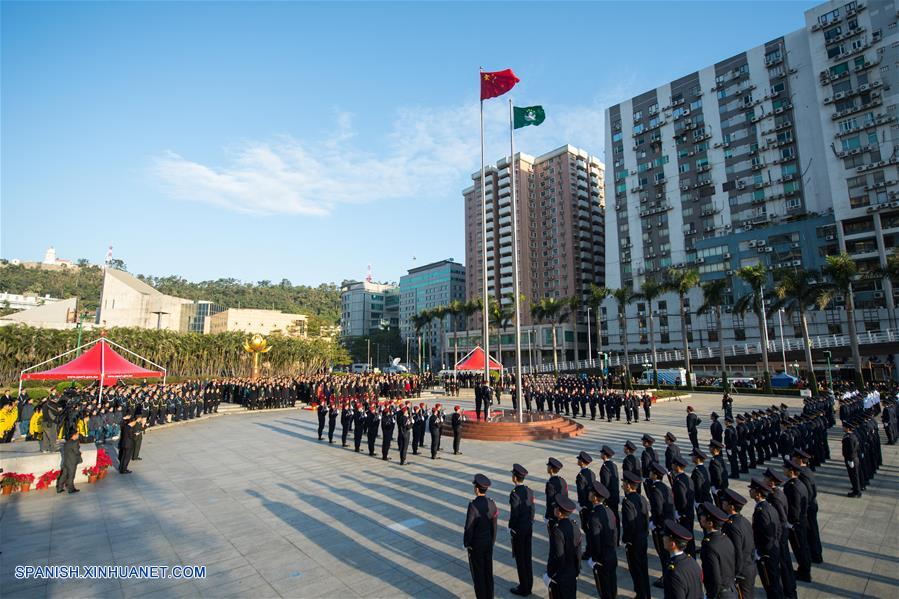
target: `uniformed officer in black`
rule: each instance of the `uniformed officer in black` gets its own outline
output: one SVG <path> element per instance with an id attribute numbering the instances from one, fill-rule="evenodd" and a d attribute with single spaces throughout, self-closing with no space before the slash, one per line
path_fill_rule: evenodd
<path id="1" fill-rule="evenodd" d="M 650 599 L 651 594 L 648 567 L 648 541 L 650 509 L 648 500 L 641 496 L 638 490 L 642 480 L 639 474 L 626 470 L 623 474 L 622 486 L 625 493 L 621 508 L 621 518 L 622 540 L 625 545 L 627 563 L 632 580 L 637 599 Z"/>
<path id="2" fill-rule="evenodd" d="M 785 495 L 778 485 L 786 482 L 786 478 L 780 473 L 768 467 L 763 474 L 763 479 L 769 487 L 770 491 L 767 497 L 768 502 L 774 507 L 777 513 L 780 525 L 779 531 L 781 535 L 780 544 L 781 551 L 779 560 L 781 583 L 784 596 L 791 599 L 797 597 L 795 572 L 792 567 L 792 557 L 790 552 L 788 510 L 787 500 Z"/>
<path id="3" fill-rule="evenodd" d="M 664 521 L 675 518 L 674 504 L 671 491 L 662 480 L 667 475 L 667 471 L 661 464 L 654 462 L 651 467 L 651 477 L 644 482 L 644 488 L 650 505 L 651 515 L 651 533 L 653 537 L 653 542 L 664 571 L 668 563 L 669 555 L 664 543 Z M 664 575 L 652 585 L 660 588 L 664 588 Z"/>
<path id="4" fill-rule="evenodd" d="M 556 520 L 556 504 L 558 497 L 567 496 L 567 482 L 557 474 L 562 468 L 562 463 L 557 459 L 550 457 L 547 463 L 547 472 L 550 477 L 547 482 L 545 488 L 546 504 L 546 509 L 544 518 L 550 529 L 551 529 Z"/>
<path id="5" fill-rule="evenodd" d="M 361 405 L 357 405 L 354 411 L 353 420 L 354 450 L 357 454 L 360 452 L 363 439 L 366 429 L 367 416 Z"/>
<path id="6" fill-rule="evenodd" d="M 577 589 L 577 578 L 580 570 L 581 554 L 580 548 L 581 542 L 581 534 L 576 525 L 569 517 L 577 508 L 576 503 L 565 495 L 557 496 L 554 507 L 555 515 L 555 525 L 549 529 L 549 553 L 544 581 L 548 588 L 549 594 L 552 599 L 572 599 L 576 597 Z"/>
<path id="7" fill-rule="evenodd" d="M 850 422 L 844 421 L 843 426 L 845 434 L 842 440 L 842 453 L 851 485 L 851 491 L 846 495 L 849 497 L 862 497 L 859 456 L 860 445 L 855 434 L 853 434 L 854 427 Z"/>
<path id="8" fill-rule="evenodd" d="M 699 448 L 698 435 L 698 428 L 702 421 L 695 412 L 693 406 L 687 406 L 686 426 L 691 444 L 694 449 Z"/>
<path id="9" fill-rule="evenodd" d="M 587 516 L 587 522 L 584 528 L 586 536 L 586 548 L 587 562 L 592 571 L 597 590 L 601 599 L 615 599 L 617 595 L 617 519 L 612 510 L 605 504 L 610 496 L 610 490 L 600 482 L 594 480 L 589 493 L 589 498 L 592 506 Z"/>
<path id="10" fill-rule="evenodd" d="M 684 471 L 687 462 L 682 456 L 678 455 L 672 458 L 673 475 L 672 480 L 672 492 L 675 511 L 679 524 L 689 531 L 693 530 L 695 519 L 695 500 L 692 482 Z M 687 545 L 686 552 L 695 558 L 696 550 L 695 543 L 691 540 Z"/>
<path id="11" fill-rule="evenodd" d="M 329 410 L 328 406 L 325 402 L 321 402 L 317 407 L 318 427 L 318 440 L 323 440 L 323 434 Z"/>
<path id="12" fill-rule="evenodd" d="M 721 508 L 728 516 L 728 520 L 722 527 L 723 532 L 733 542 L 735 558 L 735 578 L 740 599 L 753 599 L 755 582 L 757 571 L 755 563 L 755 548 L 752 524 L 739 512 L 748 501 L 733 489 L 727 489 L 721 495 Z"/>
<path id="13" fill-rule="evenodd" d="M 453 437 L 453 451 L 454 455 L 458 455 L 462 453 L 460 450 L 460 446 L 462 435 L 462 425 L 465 421 L 465 417 L 460 406 L 455 406 L 454 411 L 451 417 L 451 422 Z"/>
<path id="14" fill-rule="evenodd" d="M 687 543 L 693 539 L 693 532 L 685 529 L 673 520 L 665 520 L 663 543 L 664 547 L 670 558 L 664 568 L 664 599 L 703 599 L 702 570 L 693 558 L 684 552 Z"/>
<path id="15" fill-rule="evenodd" d="M 672 470 L 672 458 L 681 456 L 680 448 L 676 444 L 677 438 L 671 432 L 667 432 L 664 438 L 667 446 L 665 452 L 665 461 L 664 465 L 667 470 Z"/>
<path id="16" fill-rule="evenodd" d="M 652 464 L 659 461 L 657 454 L 653 446 L 654 442 L 654 438 L 648 434 L 644 434 L 642 437 L 643 451 L 641 455 L 641 474 L 644 479 L 649 478 Z"/>
<path id="17" fill-rule="evenodd" d="M 730 417 L 726 417 L 725 420 L 726 427 L 724 433 L 724 443 L 730 468 L 730 478 L 739 479 L 740 470 L 738 458 L 739 452 L 739 434 Z"/>
<path id="18" fill-rule="evenodd" d="M 596 480 L 595 474 L 589 467 L 593 460 L 592 456 L 582 450 L 576 457 L 578 465 L 580 469 L 576 477 L 577 502 L 580 508 L 581 528 L 586 533 L 587 518 L 592 508 L 592 504 L 589 497 L 593 484 Z M 586 553 L 583 558 L 586 559 Z"/>
<path id="19" fill-rule="evenodd" d="M 714 440 L 710 441 L 709 446 L 712 458 L 709 464 L 709 473 L 712 497 L 714 501 L 720 506 L 720 493 L 729 488 L 729 478 L 727 472 L 727 468 L 722 453 L 724 446 L 722 442 Z"/>
<path id="20" fill-rule="evenodd" d="M 375 456 L 375 443 L 380 425 L 381 415 L 376 411 L 376 406 L 372 404 L 366 421 L 367 437 L 369 456 Z"/>
<path id="21" fill-rule="evenodd" d="M 811 456 L 801 448 L 794 451 L 794 457 L 802 467 L 799 473 L 799 478 L 807 487 L 809 500 L 808 503 L 808 518 L 807 523 L 809 547 L 812 564 L 819 564 L 823 563 L 823 550 L 820 538 L 820 534 L 817 516 L 819 509 L 817 499 L 817 488 L 814 475 L 809 467 L 809 460 Z"/>
<path id="22" fill-rule="evenodd" d="M 749 495 L 756 503 L 752 519 L 753 540 L 755 547 L 755 557 L 759 576 L 768 599 L 778 599 L 784 596 L 780 573 L 781 569 L 781 529 L 780 520 L 777 510 L 767 499 L 771 491 L 768 484 L 757 478 L 753 478 L 749 485 Z"/>
<path id="23" fill-rule="evenodd" d="M 705 464 L 708 456 L 698 448 L 694 448 L 691 452 L 691 455 L 694 466 L 690 476 L 693 485 L 694 495 L 694 499 L 696 503 L 702 503 L 708 501 L 712 501 L 711 488 L 711 480 L 709 471 Z"/>
<path id="24" fill-rule="evenodd" d="M 642 470 L 635 454 L 636 446 L 629 440 L 627 440 L 624 445 L 624 450 L 625 456 L 622 463 L 622 477 L 624 472 L 631 472 L 636 475 L 642 480 Z M 641 488 L 639 482 L 636 490 L 639 494 Z"/>
<path id="25" fill-rule="evenodd" d="M 784 462 L 784 473 L 789 477 L 784 486 L 784 493 L 787 499 L 787 514 L 790 530 L 790 544 L 797 562 L 796 579 L 806 582 L 811 582 L 811 557 L 808 543 L 807 516 L 808 502 L 808 491 L 806 485 L 800 481 L 798 477 L 801 466 L 796 460 L 792 459 Z"/>
<path id="26" fill-rule="evenodd" d="M 509 590 L 514 595 L 527 596 L 531 594 L 533 579 L 532 552 L 532 544 L 533 522 L 535 514 L 535 496 L 533 491 L 523 483 L 528 474 L 527 468 L 519 464 L 514 464 L 512 470 L 512 479 L 514 487 L 510 494 L 510 512 L 509 527 L 511 538 L 511 546 L 517 569 L 519 584 Z"/>
<path id="27" fill-rule="evenodd" d="M 619 476 L 616 464 L 612 460 L 615 454 L 614 450 L 605 444 L 601 449 L 601 453 L 602 465 L 599 472 L 599 480 L 609 492 L 609 496 L 605 501 L 606 506 L 610 509 L 615 517 L 616 525 L 616 544 L 618 544 L 620 537 L 620 525 L 619 516 L 620 495 L 619 491 L 620 487 Z"/>
<path id="28" fill-rule="evenodd" d="M 736 599 L 735 573 L 736 565 L 735 551 L 731 540 L 722 532 L 721 528 L 728 520 L 727 514 L 710 502 L 705 502 L 698 507 L 700 525 L 704 532 L 700 553 L 705 591 L 705 598 L 710 599 Z"/>
<path id="29" fill-rule="evenodd" d="M 710 427 L 710 431 L 711 439 L 716 441 L 723 442 L 723 427 L 719 419 L 719 415 L 713 411 L 710 415 L 711 420 Z"/>
<path id="30" fill-rule="evenodd" d="M 489 599 L 494 596 L 493 557 L 493 548 L 496 540 L 498 509 L 493 500 L 486 497 L 486 493 L 491 484 L 490 480 L 482 474 L 477 474 L 472 482 L 476 497 L 469 503 L 467 513 L 464 531 L 463 544 L 466 549 L 476 597 L 478 599 Z"/>
<path id="31" fill-rule="evenodd" d="M 340 413 L 336 402 L 332 401 L 329 407 L 328 418 L 328 442 L 333 443 L 334 432 L 335 432 L 337 420 Z"/>
<path id="32" fill-rule="evenodd" d="M 397 441 L 400 458 L 400 465 L 405 465 L 412 434 L 413 422 L 407 406 L 403 406 L 402 410 L 397 416 Z"/>

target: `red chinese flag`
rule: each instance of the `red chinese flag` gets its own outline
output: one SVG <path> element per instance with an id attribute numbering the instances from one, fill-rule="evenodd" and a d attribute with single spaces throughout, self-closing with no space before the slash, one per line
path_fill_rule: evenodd
<path id="1" fill-rule="evenodd" d="M 515 75 L 511 69 L 494 72 L 481 72 L 481 100 L 493 98 L 503 95 L 510 90 L 520 81 Z"/>

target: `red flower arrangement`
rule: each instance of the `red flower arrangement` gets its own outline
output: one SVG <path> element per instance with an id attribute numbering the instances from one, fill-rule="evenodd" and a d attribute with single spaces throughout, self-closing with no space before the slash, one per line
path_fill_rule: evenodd
<path id="1" fill-rule="evenodd" d="M 29 490 L 31 485 L 34 481 L 34 475 L 30 473 L 26 473 L 24 474 L 18 474 L 17 477 L 18 482 L 19 490 L 25 492 Z"/>
<path id="2" fill-rule="evenodd" d="M 61 472 L 60 470 L 52 470 L 46 472 L 39 477 L 36 489 L 44 489 L 49 488 L 50 485 L 56 481 L 59 476 Z"/>
<path id="3" fill-rule="evenodd" d="M 112 465 L 112 461 L 108 454 L 101 448 L 99 448 L 97 454 L 96 467 L 99 469 L 104 470 Z"/>
<path id="4" fill-rule="evenodd" d="M 97 465 L 90 467 L 83 468 L 82 473 L 88 476 L 95 476 L 99 475 L 100 469 Z"/>

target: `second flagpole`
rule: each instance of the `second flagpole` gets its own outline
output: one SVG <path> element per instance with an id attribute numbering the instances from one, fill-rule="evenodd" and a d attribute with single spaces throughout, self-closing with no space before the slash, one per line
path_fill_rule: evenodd
<path id="1" fill-rule="evenodd" d="M 510 135 L 510 162 L 512 227 L 513 265 L 513 284 L 515 320 L 515 342 L 516 376 L 515 391 L 517 395 L 517 413 L 519 422 L 523 422 L 523 384 L 521 350 L 521 325 L 519 261 L 518 222 L 518 214 L 516 192 L 516 184 L 513 105 L 511 97 L 509 103 Z"/>
<path id="2" fill-rule="evenodd" d="M 485 143 L 483 97 L 480 101 L 480 135 L 481 169 L 480 181 L 482 201 L 482 239 L 483 261 L 483 324 L 485 364 L 484 369 L 485 385 L 489 385 L 490 381 L 489 372 L 490 368 L 489 337 L 489 306 L 487 269 L 488 265 L 487 248 L 487 219 L 486 196 L 485 165 Z M 483 74 L 483 68 L 480 68 L 479 85 Z M 489 398 L 487 412 L 489 416 Z"/>

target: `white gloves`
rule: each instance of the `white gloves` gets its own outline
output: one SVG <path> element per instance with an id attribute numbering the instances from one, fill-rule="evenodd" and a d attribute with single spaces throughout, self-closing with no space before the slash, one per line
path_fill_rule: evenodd
<path id="1" fill-rule="evenodd" d="M 592 569 L 595 567 L 596 563 L 592 558 L 589 558 L 587 561 L 588 564 L 591 569 Z"/>
<path id="2" fill-rule="evenodd" d="M 542 578 L 544 583 L 547 588 L 553 580 L 551 579 L 547 573 L 544 573 L 544 574 Z"/>

